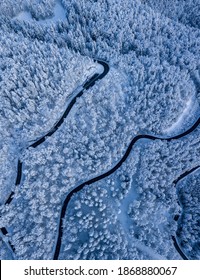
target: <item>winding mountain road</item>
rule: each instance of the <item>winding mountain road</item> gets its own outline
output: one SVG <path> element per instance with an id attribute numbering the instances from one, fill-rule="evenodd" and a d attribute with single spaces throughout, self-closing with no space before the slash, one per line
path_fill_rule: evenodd
<path id="1" fill-rule="evenodd" d="M 57 260 L 59 256 L 61 245 L 63 233 L 63 220 L 66 213 L 67 207 L 72 195 L 82 190 L 86 185 L 90 185 L 105 178 L 115 172 L 125 161 L 129 155 L 136 142 L 141 139 L 158 140 L 163 140 L 170 141 L 182 138 L 195 130 L 199 126 L 200 122 L 200 117 L 189 129 L 182 133 L 178 135 L 171 137 L 158 137 L 150 135 L 138 135 L 134 137 L 128 146 L 123 156 L 116 165 L 106 172 L 100 175 L 90 179 L 76 187 L 67 194 L 63 202 L 60 215 L 58 231 L 58 235 L 56 240 L 56 244 L 53 259 Z M 56 124 L 51 128 L 51 130 L 28 146 L 27 149 L 31 147 L 35 148 L 44 142 L 49 137 L 53 135 L 62 124 L 76 102 L 76 99 L 82 95 L 83 93 L 94 85 L 96 81 L 101 79 L 105 77 L 109 71 L 109 66 L 106 62 L 99 60 L 95 60 L 104 67 L 104 71 L 101 73 L 96 73 L 87 81 L 83 85 L 81 90 L 72 98 L 63 114 Z M 15 186 L 19 185 L 21 181 L 22 173 L 22 163 L 19 159 L 18 161 L 17 176 Z M 174 246 L 182 257 L 182 259 L 186 257 L 180 248 L 174 236 L 171 236 L 174 242 Z M 192 171 L 187 171 L 183 174 L 176 180 L 172 183 L 176 184 L 181 179 L 198 168 L 199 166 L 192 168 Z M 14 192 L 12 192 L 4 204 L 10 204 L 14 197 Z M 1 232 L 5 235 L 9 232 L 4 228 L 1 228 Z M 15 247 L 11 246 L 13 251 Z"/>
<path id="2" fill-rule="evenodd" d="M 104 70 L 101 74 L 95 73 L 88 81 L 87 80 L 83 86 L 83 89 L 76 94 L 72 99 L 68 105 L 66 109 L 63 114 L 59 120 L 49 132 L 40 138 L 29 146 L 28 148 L 31 147 L 35 148 L 46 140 L 46 138 L 51 136 L 54 134 L 64 121 L 64 120 L 68 115 L 72 108 L 76 102 L 76 99 L 83 95 L 84 91 L 87 90 L 94 85 L 96 81 L 102 79 L 109 71 L 109 66 L 106 62 L 98 60 L 97 61 L 98 63 L 103 66 Z"/>
<path id="3" fill-rule="evenodd" d="M 64 112 L 56 124 L 52 127 L 50 131 L 43 136 L 38 139 L 31 144 L 25 149 L 29 149 L 31 147 L 35 148 L 44 142 L 47 138 L 48 137 L 53 135 L 58 129 L 62 124 L 76 102 L 76 99 L 81 96 L 82 96 L 84 92 L 94 85 L 96 81 L 102 79 L 109 71 L 109 65 L 105 62 L 101 60 L 94 60 L 103 66 L 103 72 L 101 73 L 96 73 L 87 81 L 83 84 L 82 89 L 78 93 L 74 95 L 69 103 L 66 108 Z M 19 158 L 18 160 L 17 171 L 17 175 L 15 185 L 16 186 L 20 185 L 22 176 L 22 163 Z M 11 192 L 11 193 L 4 204 L 9 205 L 12 201 L 14 197 L 14 191 Z M 3 228 L 0 228 L 1 233 L 6 236 L 8 233 L 7 229 L 5 227 L 1 227 Z M 9 244 L 11 249 L 12 249 L 13 253 L 15 252 L 15 248 L 14 247 L 11 243 L 12 242 L 8 241 Z"/>
<path id="4" fill-rule="evenodd" d="M 67 195 L 63 203 L 61 211 L 59 225 L 58 236 L 56 244 L 55 251 L 53 259 L 55 260 L 58 259 L 62 240 L 63 230 L 63 219 L 66 213 L 67 207 L 70 200 L 73 195 L 83 189 L 86 185 L 90 185 L 105 178 L 115 172 L 125 161 L 129 155 L 133 147 L 136 143 L 138 141 L 141 139 L 158 140 L 163 140 L 170 141 L 179 139 L 187 135 L 192 132 L 197 128 L 200 123 L 200 118 L 198 118 L 198 120 L 186 131 L 178 135 L 171 137 L 163 138 L 165 137 L 157 137 L 150 135 L 138 135 L 134 137 L 119 162 L 112 168 L 108 171 L 85 182 L 81 184 L 76 187 L 70 192 Z M 176 181 L 180 180 L 182 178 L 190 173 L 190 171 L 187 171 L 179 177 Z M 199 166 L 192 168 L 192 171 L 196 170 Z"/>

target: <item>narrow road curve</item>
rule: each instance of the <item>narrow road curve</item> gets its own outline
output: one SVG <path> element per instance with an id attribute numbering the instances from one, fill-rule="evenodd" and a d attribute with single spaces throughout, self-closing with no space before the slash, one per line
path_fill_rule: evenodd
<path id="1" fill-rule="evenodd" d="M 180 247 L 177 241 L 175 236 L 172 236 L 172 239 L 174 243 L 174 246 L 177 251 L 184 261 L 185 260 L 189 260 Z"/>
<path id="2" fill-rule="evenodd" d="M 187 171 L 180 175 L 177 179 L 173 181 L 173 183 L 175 186 L 176 188 L 177 183 L 181 180 L 186 177 L 190 174 L 197 170 L 199 167 L 200 169 L 200 165 L 197 166 Z M 172 236 L 172 239 L 174 243 L 174 245 L 177 251 L 184 260 L 189 260 L 189 259 L 182 250 L 181 247 L 180 247 L 176 237 L 174 236 Z M 179 215 L 175 215 L 174 220 L 177 221 L 178 221 L 180 216 Z"/>
<path id="3" fill-rule="evenodd" d="M 86 81 L 82 87 L 83 89 L 81 90 L 72 98 L 63 114 L 58 121 L 50 131 L 46 134 L 37 140 L 26 148 L 27 149 L 31 147 L 35 148 L 44 142 L 47 138 L 48 137 L 53 135 L 58 129 L 64 121 L 65 118 L 67 117 L 73 106 L 76 102 L 76 99 L 81 96 L 85 92 L 83 91 L 87 90 L 94 85 L 96 81 L 102 79 L 109 71 L 109 65 L 105 62 L 101 60 L 94 60 L 103 66 L 103 72 L 99 74 L 100 73 L 96 73 L 87 81 Z M 17 168 L 17 175 L 15 185 L 16 186 L 20 185 L 22 176 L 22 163 L 19 158 Z M 12 191 L 5 203 L 5 205 L 9 205 L 12 201 L 14 197 L 14 191 Z M 5 236 L 8 234 L 7 228 L 3 227 L 4 228 L 0 228 L 1 233 Z M 8 242 L 13 252 L 15 252 L 15 248 L 14 247 L 9 240 Z"/>
<path id="4" fill-rule="evenodd" d="M 98 60 L 96 60 L 99 64 L 103 66 L 104 70 L 103 73 L 99 74 L 97 73 L 92 76 L 83 86 L 83 90 L 82 90 L 75 95 L 70 102 L 67 107 L 63 114 L 59 120 L 49 132 L 33 143 L 27 148 L 31 147 L 35 148 L 46 140 L 46 138 L 53 135 L 61 125 L 64 121 L 65 118 L 67 117 L 73 106 L 76 102 L 76 99 L 83 95 L 85 89 L 86 90 L 87 90 L 94 85 L 96 81 L 102 79 L 109 71 L 109 66 L 106 62 Z"/>
<path id="5" fill-rule="evenodd" d="M 186 131 L 178 135 L 171 137 L 164 138 L 162 137 L 158 137 L 150 135 L 138 135 L 133 138 L 121 159 L 120 160 L 115 166 L 108 171 L 83 183 L 74 188 L 73 190 L 68 193 L 62 205 L 59 224 L 58 231 L 58 235 L 56 243 L 54 255 L 53 259 L 56 260 L 58 259 L 61 246 L 62 239 L 63 233 L 63 221 L 69 201 L 73 195 L 81 190 L 86 186 L 90 185 L 105 178 L 115 172 L 125 161 L 129 155 L 133 147 L 136 143 L 137 141 L 141 139 L 158 140 L 165 140 L 169 142 L 173 140 L 176 140 L 181 138 L 187 135 L 192 132 L 197 128 L 200 123 L 200 116 L 197 121 Z M 188 175 L 191 172 L 185 172 L 184 174 Z M 193 171 L 198 168 L 196 167 L 192 169 L 194 170 Z M 183 179 L 183 175 L 179 176 Z M 179 178 L 177 179 L 180 180 Z"/>
<path id="6" fill-rule="evenodd" d="M 191 169 L 186 171 L 182 174 L 175 180 L 173 182 L 174 185 L 176 186 L 178 182 L 187 176 L 195 171 L 199 168 L 200 168 L 200 165 L 197 166 Z"/>

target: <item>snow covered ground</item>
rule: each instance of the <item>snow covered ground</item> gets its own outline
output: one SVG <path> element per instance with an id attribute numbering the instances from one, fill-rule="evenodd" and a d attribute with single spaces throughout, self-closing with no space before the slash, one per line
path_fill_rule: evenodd
<path id="1" fill-rule="evenodd" d="M 138 135 L 158 135 L 163 138 L 180 134 L 187 130 L 199 119 L 200 55 L 200 35 L 196 2 L 177 0 L 172 3 L 173 14 L 164 1 L 140 0 L 92 1 L 18 0 L 9 0 L 0 2 L 0 164 L 1 168 L 0 181 L 0 228 L 7 228 L 8 234 L 0 239 L 0 255 L 2 259 L 52 259 L 56 248 L 61 208 L 66 197 L 73 189 L 83 182 L 107 172 L 117 165 L 124 154 L 132 139 Z M 105 178 L 85 187 L 71 197 L 63 221 L 63 234 L 59 255 L 59 259 L 181 259 L 170 237 L 180 233 L 180 245 L 192 259 L 199 258 L 199 248 L 198 241 L 200 230 L 198 223 L 191 221 L 191 215 L 199 216 L 199 209 L 184 205 L 180 207 L 178 201 L 185 198 L 191 206 L 193 199 L 198 202 L 198 172 L 179 184 L 177 190 L 173 183 L 183 173 L 199 165 L 200 139 L 200 127 L 180 139 L 169 141 L 140 139 L 134 146 L 126 160 L 117 170 Z M 103 73 L 103 68 L 95 60 L 106 60 L 110 67 L 107 75 L 98 81 L 78 98 L 63 123 L 56 132 L 35 148 L 27 148 L 29 144 L 47 133 L 59 119 L 71 99 L 95 73 Z M 19 186 L 15 185 L 18 158 L 23 162 L 22 179 Z M 12 190 L 16 194 L 9 205 L 3 205 Z M 174 221 L 174 216 L 183 213 L 180 221 Z M 13 254 L 9 244 L 16 248 Z M 192 234 L 192 244 L 187 244 Z M 182 220 L 184 228 L 179 228 Z"/>

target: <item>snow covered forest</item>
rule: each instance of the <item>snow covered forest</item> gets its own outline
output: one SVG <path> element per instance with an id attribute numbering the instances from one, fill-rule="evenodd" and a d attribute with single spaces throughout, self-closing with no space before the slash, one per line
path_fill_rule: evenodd
<path id="1" fill-rule="evenodd" d="M 135 260 L 150 259 L 200 259 L 200 4 L 199 0 L 160 0 L 40 0 L 0 0 L 0 209 L 0 259 L 35 260 L 67 259 L 131 259 Z"/>

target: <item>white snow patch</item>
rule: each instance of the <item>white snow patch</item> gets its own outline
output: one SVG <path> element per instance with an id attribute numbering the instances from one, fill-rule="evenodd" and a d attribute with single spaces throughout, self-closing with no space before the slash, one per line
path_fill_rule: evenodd
<path id="1" fill-rule="evenodd" d="M 24 11 L 22 12 L 21 12 L 15 17 L 13 18 L 16 19 L 23 21 L 33 21 L 33 19 L 30 13 L 31 12 Z"/>
<path id="2" fill-rule="evenodd" d="M 128 235 L 129 231 L 129 230 L 132 224 L 131 220 L 128 215 L 128 210 L 130 203 L 131 203 L 135 200 L 136 200 L 138 196 L 136 192 L 135 187 L 132 183 L 131 185 L 131 188 L 125 199 L 123 200 L 121 204 L 120 211 L 121 211 L 118 216 L 118 219 L 123 227 L 124 230 Z"/>
<path id="3" fill-rule="evenodd" d="M 100 64 L 98 62 L 88 68 L 84 74 L 85 74 L 86 80 L 89 80 L 93 75 L 97 73 L 98 74 L 102 74 L 104 71 L 104 67 Z"/>
<path id="4" fill-rule="evenodd" d="M 102 74 L 104 72 L 104 68 L 101 64 L 97 63 L 96 67 L 96 71 L 100 74 Z M 96 72 L 95 71 L 95 73 L 96 73 Z"/>
<path id="5" fill-rule="evenodd" d="M 54 8 L 54 17 L 51 19 L 54 21 L 61 20 L 65 20 L 66 18 L 66 14 L 64 9 L 60 3 L 58 2 L 57 2 Z"/>

